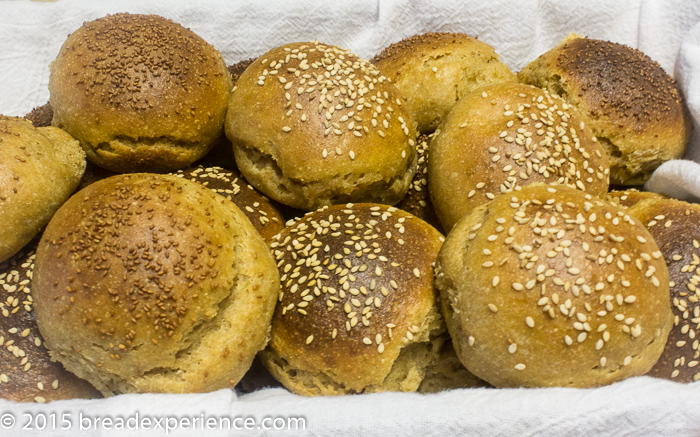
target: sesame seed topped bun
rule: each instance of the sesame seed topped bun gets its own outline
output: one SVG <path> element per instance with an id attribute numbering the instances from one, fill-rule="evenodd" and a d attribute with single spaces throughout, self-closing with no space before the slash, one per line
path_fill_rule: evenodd
<path id="1" fill-rule="evenodd" d="M 404 95 L 416 121 L 418 131 L 422 133 L 432 133 L 445 118 L 457 100 L 479 87 L 499 82 L 517 82 L 516 76 L 501 62 L 493 47 L 472 37 L 459 33 L 427 33 L 414 36 L 392 44 L 371 60 L 382 73 L 392 80 Z"/>
<path id="2" fill-rule="evenodd" d="M 457 221 L 475 208 L 488 202 L 499 194 L 516 190 L 525 185 L 536 182 L 566 185 L 603 197 L 609 186 L 609 164 L 605 153 L 575 109 L 559 98 L 532 86 L 514 83 L 504 83 L 481 88 L 460 100 L 434 135 L 430 145 L 430 158 L 428 162 L 429 189 L 435 210 L 447 233 Z"/>
<path id="3" fill-rule="evenodd" d="M 417 168 L 406 195 L 396 206 L 398 208 L 408 212 L 425 221 L 441 232 L 442 227 L 433 207 L 428 188 L 428 154 L 431 135 L 421 135 L 417 141 L 416 149 L 418 158 L 418 163 Z"/>
<path id="4" fill-rule="evenodd" d="M 264 239 L 268 241 L 284 228 L 285 220 L 281 214 L 267 197 L 263 195 L 244 180 L 238 171 L 225 169 L 220 167 L 211 167 L 197 166 L 197 167 L 179 171 L 173 174 L 179 177 L 199 183 L 234 202 L 247 217 Z"/>
<path id="5" fill-rule="evenodd" d="M 542 87 L 562 97 L 570 104 L 576 107 L 608 153 L 611 161 L 611 183 L 622 185 L 642 185 L 660 164 L 668 160 L 681 157 L 690 138 L 691 128 L 690 116 L 675 82 L 659 65 L 641 52 L 621 44 L 581 37 L 571 34 L 556 47 L 542 55 L 518 73 L 519 81 Z"/>
<path id="6" fill-rule="evenodd" d="M 33 309 L 32 276 L 34 268 L 35 250 L 39 239 L 35 239 L 13 257 L 0 263 L 0 346 L 0 391 L 0 398 L 21 402 L 37 402 L 41 403 L 55 400 L 79 398 L 100 398 L 99 392 L 87 382 L 66 371 L 61 364 L 52 360 L 37 326 Z"/>
<path id="7" fill-rule="evenodd" d="M 272 199 L 295 208 L 310 210 L 326 205 L 360 201 L 395 204 L 405 195 L 416 167 L 415 124 L 410 113 L 402 104 L 399 92 L 373 65 L 346 50 L 316 42 L 288 44 L 274 49 L 261 56 L 241 74 L 231 95 L 226 122 L 226 134 L 233 144 L 237 165 L 247 181 Z"/>
<path id="8" fill-rule="evenodd" d="M 436 303 L 437 295 L 433 285 L 432 266 L 443 239 L 440 233 L 426 223 L 396 208 L 374 204 L 350 204 L 325 207 L 302 217 L 279 234 L 271 245 L 281 276 L 281 289 L 273 320 L 270 345 L 260 356 L 272 375 L 294 393 L 306 395 L 333 395 L 390 391 L 416 391 L 425 375 L 426 367 L 437 359 L 439 350 L 446 337 L 444 324 Z"/>
<path id="9" fill-rule="evenodd" d="M 648 375 L 683 382 L 700 381 L 700 315 L 700 290 L 697 286 L 700 282 L 700 205 L 688 203 L 679 200 L 657 197 L 643 200 L 627 209 L 627 213 L 636 217 L 646 226 L 658 245 L 668 266 L 670 283 L 670 300 L 674 318 L 673 325 L 661 358 L 651 370 Z"/>
<path id="10" fill-rule="evenodd" d="M 248 369 L 255 355 L 266 343 L 280 279 L 267 246 L 242 212 L 230 201 L 199 184 L 170 175 L 130 174 L 114 176 L 94 183 L 73 196 L 57 213 L 42 236 L 36 255 L 33 288 L 37 323 L 52 357 L 62 363 L 68 370 L 89 381 L 105 395 L 133 392 L 204 392 L 234 386 Z"/>
<path id="11" fill-rule="evenodd" d="M 606 200 L 622 208 L 629 208 L 644 200 L 651 199 L 662 199 L 667 197 L 660 194 L 652 192 L 636 190 L 637 189 L 629 189 L 627 190 L 613 190 L 608 193 L 606 197 Z"/>
<path id="12" fill-rule="evenodd" d="M 49 90 L 53 116 L 52 124 L 64 129 L 80 141 L 90 160 L 103 167 L 118 172 L 153 171 L 170 171 L 185 167 L 204 155 L 222 134 L 231 81 L 226 65 L 217 50 L 191 31 L 167 19 L 154 15 L 114 14 L 86 23 L 68 37 L 50 68 Z"/>
<path id="13" fill-rule="evenodd" d="M 668 272 L 661 253 L 650 234 L 639 221 L 617 207 L 590 195 L 567 187 L 532 184 L 519 191 L 498 196 L 459 221 L 445 241 L 436 264 L 436 285 L 440 289 L 442 309 L 456 351 L 461 361 L 473 374 L 497 387 L 599 386 L 646 373 L 653 367 L 663 350 L 673 320 L 669 301 Z"/>

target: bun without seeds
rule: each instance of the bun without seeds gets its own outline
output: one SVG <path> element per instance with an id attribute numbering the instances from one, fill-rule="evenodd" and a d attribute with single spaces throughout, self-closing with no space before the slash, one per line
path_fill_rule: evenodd
<path id="1" fill-rule="evenodd" d="M 58 208 L 67 200 L 79 184 L 86 167 L 85 154 L 81 149 L 77 141 L 60 129 L 52 127 L 34 127 L 31 122 L 25 119 L 0 115 L 0 224 L 0 262 L 8 259 L 30 242 L 49 221 Z"/>
<path id="2" fill-rule="evenodd" d="M 459 33 L 427 33 L 414 36 L 390 45 L 372 60 L 379 70 L 395 84 L 403 94 L 417 124 L 417 130 L 421 133 L 431 133 L 438 127 L 458 100 L 481 86 L 504 82 L 517 82 L 516 76 L 506 65 L 501 62 L 493 47 L 472 37 Z"/>

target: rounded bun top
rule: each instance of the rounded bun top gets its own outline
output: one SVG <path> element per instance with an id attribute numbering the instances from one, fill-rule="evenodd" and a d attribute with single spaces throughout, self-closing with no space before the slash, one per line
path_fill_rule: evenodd
<path id="1" fill-rule="evenodd" d="M 488 202 L 501 193 L 510 192 L 530 183 L 539 182 L 566 185 L 600 196 L 606 195 L 609 184 L 609 163 L 605 151 L 596 140 L 591 130 L 583 121 L 578 111 L 560 98 L 534 86 L 516 83 L 503 83 L 483 87 L 461 99 L 455 106 L 433 137 L 429 148 L 428 170 L 430 194 L 437 214 L 447 232 L 462 217 L 478 206 Z"/>
<path id="2" fill-rule="evenodd" d="M 403 197 L 415 169 L 415 124 L 411 115 L 404 106 L 397 88 L 370 63 L 341 48 L 316 42 L 298 42 L 275 48 L 262 55 L 242 73 L 231 95 L 226 123 L 226 134 L 233 143 L 239 168 L 248 181 L 271 198 L 296 208 L 309 209 L 342 201 L 357 201 L 380 197 L 381 191 L 386 193 L 385 203 L 396 203 Z M 401 181 L 399 190 L 394 187 L 394 181 Z"/>
<path id="3" fill-rule="evenodd" d="M 427 33 L 413 36 L 393 44 L 385 49 L 372 60 L 380 71 L 393 81 L 406 98 L 416 120 L 418 132 L 427 133 L 434 131 L 447 115 L 457 100 L 479 87 L 497 82 L 517 82 L 516 76 L 499 58 L 493 47 L 473 37 L 460 33 Z"/>
<path id="4" fill-rule="evenodd" d="M 612 204 L 569 187 L 531 184 L 519 191 L 502 195 L 463 218 L 449 234 L 438 258 L 437 283 L 445 299 L 449 298 L 454 314 L 446 314 L 453 340 L 457 334 L 461 359 L 474 374 L 496 386 L 595 386 L 646 373 L 659 357 L 672 323 L 669 300 L 668 272 L 661 253 L 650 234 L 638 220 Z"/>
<path id="5" fill-rule="evenodd" d="M 681 97 L 674 80 L 663 70 L 659 64 L 640 51 L 621 44 L 600 40 L 585 38 L 570 38 L 558 48 L 557 65 L 568 76 L 562 80 L 572 81 L 575 89 L 583 92 L 582 102 L 593 117 L 606 117 L 612 122 L 618 122 L 636 126 L 640 130 L 646 125 L 674 123 L 682 116 Z M 605 78 L 606 86 L 600 86 L 601 78 Z M 575 100 L 577 95 L 569 93 L 568 97 Z"/>
<path id="6" fill-rule="evenodd" d="M 53 355 L 79 376 L 87 377 L 104 393 L 132 391 L 204 391 L 229 386 L 230 371 L 247 360 L 248 366 L 253 354 L 227 364 L 223 346 L 235 351 L 233 345 L 212 345 L 206 333 L 235 324 L 227 315 L 231 303 L 248 307 L 236 313 L 251 326 L 263 323 L 259 331 L 234 347 L 261 349 L 269 324 L 278 276 L 266 246 L 247 219 L 233 203 L 198 184 L 175 176 L 147 174 L 118 175 L 98 181 L 73 196 L 58 212 L 47 228 L 37 250 L 33 289 L 38 325 Z"/>
<path id="7" fill-rule="evenodd" d="M 173 170 L 186 165 L 205 153 L 208 146 L 223 134 L 223 124 L 232 80 L 218 51 L 193 32 L 172 21 L 156 15 L 115 14 L 88 22 L 69 36 L 52 64 L 49 84 L 51 104 L 54 112 L 52 124 L 65 129 L 81 142 L 93 162 L 116 171 Z M 144 154 L 135 155 L 140 159 L 114 158 L 112 154 L 128 156 L 129 151 L 116 147 L 115 142 L 125 148 L 145 147 L 153 153 L 162 153 L 158 147 L 167 144 L 170 148 L 191 150 L 187 154 L 182 150 L 171 151 L 158 159 L 150 159 Z"/>
<path id="8" fill-rule="evenodd" d="M 530 63 L 517 74 L 520 81 L 546 88 L 551 92 L 559 95 L 579 110 L 610 156 L 611 162 L 611 183 L 621 185 L 641 185 L 662 162 L 682 156 L 692 129 L 689 113 L 673 78 L 663 70 L 661 66 L 640 51 L 621 44 L 569 35 L 557 46 Z"/>
<path id="9" fill-rule="evenodd" d="M 282 286 L 272 325 L 271 348 L 298 369 L 329 375 L 348 392 L 360 392 L 369 385 L 379 389 L 403 347 L 415 342 L 427 342 L 430 334 L 441 326 L 443 320 L 437 315 L 436 294 L 433 284 L 432 265 L 443 239 L 440 233 L 423 221 L 394 207 L 374 204 L 347 204 L 323 208 L 304 216 L 276 236 L 271 246 L 280 271 Z"/>

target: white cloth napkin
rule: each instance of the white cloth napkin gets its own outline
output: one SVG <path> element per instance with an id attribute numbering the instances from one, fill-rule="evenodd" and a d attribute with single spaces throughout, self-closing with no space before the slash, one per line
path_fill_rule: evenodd
<path id="1" fill-rule="evenodd" d="M 347 0 L 342 2 L 266 0 L 252 4 L 242 1 L 210 0 L 194 2 L 172 1 L 81 2 L 76 0 L 60 0 L 54 3 L 20 1 L 0 2 L 0 114 L 21 115 L 48 101 L 48 66 L 69 33 L 85 22 L 114 12 L 157 13 L 185 25 L 218 48 L 229 64 L 260 55 L 269 48 L 292 41 L 317 39 L 352 49 L 363 57 L 371 57 L 389 44 L 414 34 L 430 31 L 453 31 L 471 34 L 494 46 L 504 62 L 516 71 L 556 44 L 570 32 L 618 42 L 642 49 L 678 78 L 696 120 L 700 120 L 700 27 L 690 28 L 700 21 L 700 0 L 585 0 L 562 2 L 551 0 L 490 1 L 472 0 Z M 332 398 L 301 398 L 281 389 L 264 390 L 238 397 L 230 389 L 202 395 L 126 395 L 98 401 L 58 401 L 47 405 L 17 404 L 0 400 L 0 436 L 135 436 L 166 435 L 163 420 L 199 419 L 199 429 L 169 429 L 167 435 L 187 436 L 232 435 L 404 435 L 427 436 L 462 435 L 583 436 L 700 436 L 700 383 L 685 385 L 643 377 L 596 389 L 584 390 L 569 389 L 507 390 L 483 389 L 459 390 L 432 395 L 390 393 Z M 700 165 L 687 162 L 669 162 L 656 173 L 647 187 L 682 197 L 700 197 Z M 253 430 L 203 429 L 203 420 L 221 417 L 251 419 Z M 305 431 L 261 429 L 265 417 L 276 419 L 305 418 Z M 121 419 L 135 425 L 138 413 L 140 430 L 94 428 L 95 418 Z M 700 157 L 700 136 L 696 135 L 688 159 Z M 80 430 L 80 414 L 86 419 L 91 428 Z M 143 429 L 143 417 L 151 418 L 151 430 Z M 13 418 L 17 421 L 13 427 L 2 428 Z M 41 413 L 48 420 L 40 431 Z M 31 418 L 34 429 L 22 429 Z M 70 422 L 70 430 L 60 430 Z M 267 426 L 283 423 L 268 421 Z"/>

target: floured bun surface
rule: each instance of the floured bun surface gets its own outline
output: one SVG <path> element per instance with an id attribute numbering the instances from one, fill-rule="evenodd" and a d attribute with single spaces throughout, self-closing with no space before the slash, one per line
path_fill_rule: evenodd
<path id="1" fill-rule="evenodd" d="M 113 176 L 94 183 L 73 196 L 58 212 L 47 228 L 37 249 L 33 287 L 37 323 L 53 358 L 61 362 L 68 370 L 89 381 L 105 395 L 134 392 L 205 392 L 234 386 L 248 369 L 254 356 L 267 342 L 271 318 L 279 285 L 279 277 L 266 245 L 245 216 L 232 202 L 198 184 L 173 176 L 146 174 Z"/>
<path id="2" fill-rule="evenodd" d="M 659 65 L 641 52 L 621 44 L 569 35 L 557 46 L 530 63 L 517 74 L 520 81 L 548 89 L 553 94 L 559 95 L 580 111 L 586 123 L 592 130 L 610 157 L 611 173 L 611 183 L 619 185 L 641 185 L 649 178 L 654 170 L 665 161 L 682 157 L 692 130 L 690 117 L 676 83 Z"/>
<path id="3" fill-rule="evenodd" d="M 325 207 L 302 217 L 277 236 L 271 245 L 281 276 L 281 289 L 273 321 L 270 345 L 260 354 L 263 362 L 273 376 L 294 393 L 305 395 L 334 395 L 391 391 L 416 391 L 425 375 L 427 367 L 437 360 L 440 348 L 446 339 L 445 326 L 437 306 L 432 266 L 443 239 L 440 233 L 426 223 L 396 208 L 373 204 L 349 204 Z"/>
<path id="4" fill-rule="evenodd" d="M 438 258 L 436 269 L 436 284 L 440 290 L 442 308 L 457 354 L 462 362 L 473 374 L 497 387 L 594 387 L 647 373 L 660 357 L 673 322 L 669 299 L 668 272 L 661 252 L 647 230 L 638 220 L 611 204 L 569 187 L 532 184 L 519 191 L 502 195 L 474 211 L 459 222 L 448 236 Z"/>
<path id="5" fill-rule="evenodd" d="M 77 141 L 60 129 L 52 127 L 34 127 L 31 122 L 24 118 L 0 116 L 0 262 L 8 259 L 31 241 L 48 222 L 56 211 L 70 196 L 79 184 L 86 167 L 85 154 L 81 149 Z"/>
<path id="6" fill-rule="evenodd" d="M 36 402 L 40 403 L 64 399 L 100 397 L 99 392 L 87 382 L 66 371 L 60 363 L 52 361 L 36 323 L 33 305 L 32 280 L 34 267 L 35 251 L 38 242 L 37 238 L 10 259 L 0 263 L 0 351 L 0 398 L 21 402 Z"/>
<path id="7" fill-rule="evenodd" d="M 516 76 L 499 58 L 493 47 L 475 38 L 459 33 L 425 33 L 408 38 L 391 45 L 371 60 L 382 73 L 392 80 L 404 95 L 416 121 L 418 131 L 422 133 L 432 133 L 444 119 L 458 100 L 481 86 L 504 82 L 517 82 Z"/>
<path id="8" fill-rule="evenodd" d="M 69 36 L 50 67 L 49 92 L 53 115 L 52 124 L 65 130 L 78 139 L 91 161 L 110 170 L 121 172 L 151 171 L 156 172 L 170 171 L 185 167 L 204 155 L 222 135 L 229 94 L 232 86 L 229 71 L 219 52 L 190 30 L 160 16 L 148 15 L 114 14 L 86 23 Z"/>
<path id="9" fill-rule="evenodd" d="M 369 202 L 396 204 L 405 195 L 416 168 L 415 125 L 411 113 L 405 108 L 398 89 L 371 64 L 346 50 L 317 42 L 287 44 L 269 51 L 257 59 L 241 74 L 231 95 L 226 121 L 226 134 L 233 144 L 237 166 L 250 183 L 269 197 L 286 205 L 305 210 L 312 210 L 320 206 L 350 202 Z"/>
<path id="10" fill-rule="evenodd" d="M 558 97 L 530 85 L 506 83 L 483 87 L 460 100 L 434 135 L 430 145 L 430 156 L 428 162 L 429 189 L 435 210 L 446 232 L 462 217 L 501 194 L 516 190 L 528 184 L 540 182 L 570 186 L 603 197 L 609 187 L 609 162 L 604 150 L 596 141 L 593 134 L 575 109 Z"/>

